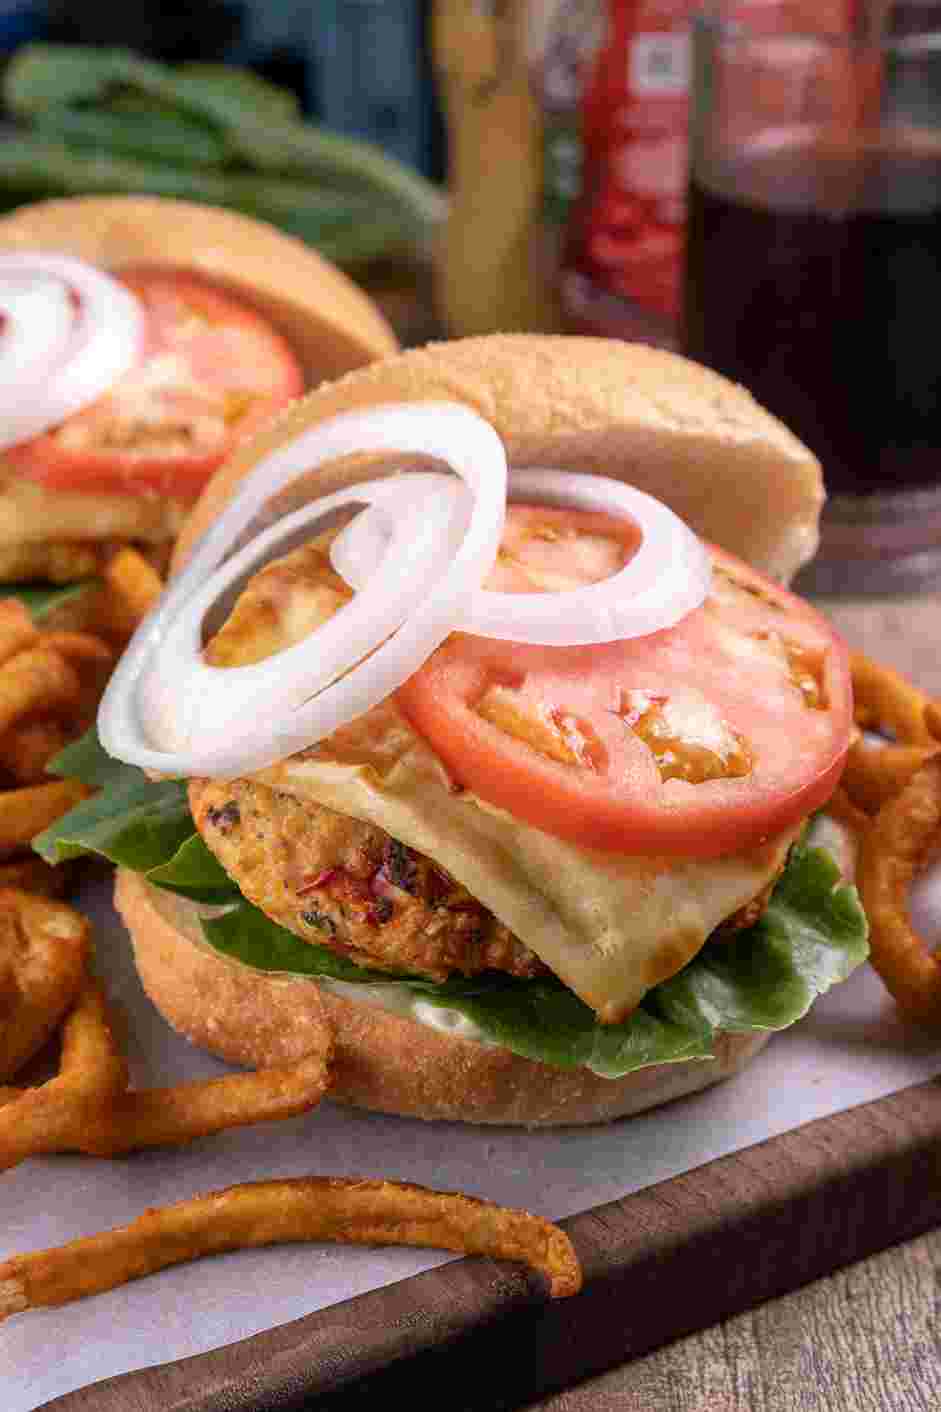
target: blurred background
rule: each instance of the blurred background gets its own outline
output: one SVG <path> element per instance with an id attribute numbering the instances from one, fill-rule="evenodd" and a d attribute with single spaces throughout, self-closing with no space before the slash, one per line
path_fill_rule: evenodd
<path id="1" fill-rule="evenodd" d="M 122 9 L 102 0 L 0 0 L 0 209 L 52 195 L 141 191 L 206 201 L 266 219 L 310 243 L 357 279 L 385 310 L 403 343 L 500 331 L 572 332 L 646 341 L 688 353 L 749 387 L 817 452 L 832 491 L 824 526 L 837 565 L 825 589 L 854 584 L 891 591 L 941 577 L 941 372 L 932 341 L 941 303 L 941 0 L 319 0 L 140 0 Z"/>

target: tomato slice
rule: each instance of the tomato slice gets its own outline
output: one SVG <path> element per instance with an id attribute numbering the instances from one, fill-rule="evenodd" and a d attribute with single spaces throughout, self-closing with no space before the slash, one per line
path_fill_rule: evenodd
<path id="1" fill-rule="evenodd" d="M 194 501 L 213 472 L 239 443 L 251 437 L 271 416 L 304 390 L 303 370 L 287 342 L 260 314 L 200 276 L 174 270 L 123 269 L 118 277 L 141 301 L 147 318 L 141 360 L 104 396 L 48 433 L 4 452 L 4 462 L 14 464 L 22 475 L 50 487 L 104 493 L 154 492 L 186 501 Z"/>
<path id="2" fill-rule="evenodd" d="M 583 846 L 615 853 L 708 857 L 743 851 L 794 825 L 829 798 L 842 770 L 853 721 L 848 654 L 841 640 L 812 607 L 726 553 L 713 547 L 714 587 L 705 604 L 674 627 L 642 638 L 590 647 L 541 648 L 459 634 L 452 635 L 397 694 L 401 708 L 459 784 L 530 825 Z"/>

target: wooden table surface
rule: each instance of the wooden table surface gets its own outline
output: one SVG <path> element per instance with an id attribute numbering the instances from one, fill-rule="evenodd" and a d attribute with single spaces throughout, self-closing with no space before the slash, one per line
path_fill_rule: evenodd
<path id="1" fill-rule="evenodd" d="M 706 1330 L 530 1406 L 529 1412 L 876 1412 L 937 1412 L 941 1405 L 941 1231 L 934 1231 Z M 941 698 L 940 593 L 888 600 L 822 600 L 820 606 L 854 646 L 895 667 Z"/>

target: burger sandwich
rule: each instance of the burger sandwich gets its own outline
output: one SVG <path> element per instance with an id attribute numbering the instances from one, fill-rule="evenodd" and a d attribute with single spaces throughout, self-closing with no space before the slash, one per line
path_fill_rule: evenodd
<path id="1" fill-rule="evenodd" d="M 394 350 L 397 342 L 383 318 L 353 282 L 308 247 L 263 222 L 212 207 L 151 197 L 77 197 L 25 205 L 0 219 L 0 302 L 4 315 L 3 433 L 0 442 L 0 584 L 89 588 L 115 544 L 133 544 L 164 568 L 175 535 L 210 477 L 232 452 L 306 389 Z"/>
<path id="2" fill-rule="evenodd" d="M 537 1125 L 607 1121 L 694 1091 L 733 1073 L 866 957 L 866 925 L 854 892 L 812 837 L 813 821 L 837 786 L 853 728 L 847 650 L 822 617 L 783 586 L 815 549 L 821 473 L 810 453 L 742 389 L 674 354 L 602 340 L 505 336 L 434 345 L 385 359 L 318 388 L 225 462 L 182 529 L 166 600 L 134 639 L 102 703 L 100 737 L 68 750 L 57 767 L 103 787 L 36 843 L 51 860 L 94 850 L 118 863 L 116 898 L 146 991 L 174 1028 L 229 1061 L 259 1067 L 301 1055 L 325 1008 L 336 1034 L 334 1097 L 369 1108 L 426 1118 Z"/>

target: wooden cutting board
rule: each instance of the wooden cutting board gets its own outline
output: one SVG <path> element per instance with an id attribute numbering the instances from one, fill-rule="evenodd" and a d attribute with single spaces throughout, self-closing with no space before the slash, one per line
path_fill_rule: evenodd
<path id="1" fill-rule="evenodd" d="M 293 1412 L 315 1406 L 333 1412 L 407 1399 L 419 1406 L 441 1403 L 451 1412 L 486 1412 L 515 1407 L 801 1286 L 846 1265 L 941 1224 L 941 1083 L 941 1078 L 814 1122 L 564 1222 L 585 1268 L 586 1289 L 575 1299 L 546 1304 L 535 1277 L 479 1258 L 453 1262 L 208 1354 L 101 1382 L 46 1404 L 46 1412 Z M 941 673 L 937 636 L 941 596 L 883 602 L 843 602 L 824 605 L 851 644 L 893 665 L 941 697 Z"/>

